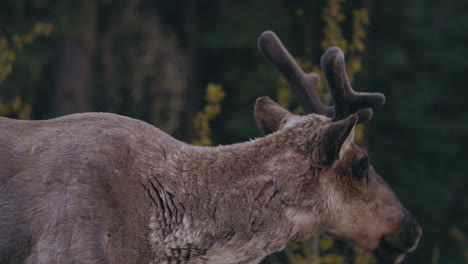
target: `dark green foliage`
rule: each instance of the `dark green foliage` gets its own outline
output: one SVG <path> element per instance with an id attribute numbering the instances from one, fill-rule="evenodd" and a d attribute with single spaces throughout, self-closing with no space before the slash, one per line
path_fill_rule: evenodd
<path id="1" fill-rule="evenodd" d="M 400 198 L 418 217 L 425 231 L 419 249 L 407 259 L 409 263 L 429 263 L 436 246 L 440 247 L 440 263 L 464 263 L 462 245 L 450 235 L 450 230 L 456 227 L 466 234 L 468 230 L 468 196 L 466 192 L 468 185 L 466 174 L 468 157 L 468 103 L 467 74 L 468 66 L 466 45 L 468 41 L 465 33 L 468 29 L 467 3 L 424 1 L 419 4 L 409 1 L 395 1 L 391 3 L 379 2 L 374 8 L 369 43 L 366 79 L 363 84 L 386 94 L 387 98 L 386 106 L 376 113 L 376 117 L 369 128 L 368 139 L 375 166 L 394 188 Z"/>

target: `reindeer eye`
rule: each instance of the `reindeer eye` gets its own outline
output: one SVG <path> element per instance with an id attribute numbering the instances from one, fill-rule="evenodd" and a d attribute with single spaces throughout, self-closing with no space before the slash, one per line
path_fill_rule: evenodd
<path id="1" fill-rule="evenodd" d="M 353 177 L 358 180 L 361 180 L 368 177 L 369 167 L 369 160 L 367 156 L 365 156 L 359 159 L 353 159 L 351 164 Z"/>

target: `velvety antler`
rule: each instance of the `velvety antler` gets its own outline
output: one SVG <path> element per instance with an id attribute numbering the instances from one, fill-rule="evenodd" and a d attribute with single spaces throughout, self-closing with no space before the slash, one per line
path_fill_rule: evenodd
<path id="1" fill-rule="evenodd" d="M 331 117 L 333 114 L 333 108 L 325 106 L 321 101 L 315 90 L 320 80 L 319 74 L 311 73 L 305 74 L 290 54 L 276 35 L 276 34 L 271 31 L 264 31 L 258 39 L 258 46 L 263 55 L 270 61 L 283 76 L 286 80 L 288 84 L 293 90 L 301 105 L 305 113 L 315 113 Z"/>
<path id="2" fill-rule="evenodd" d="M 298 65 L 276 35 L 270 31 L 263 32 L 258 40 L 258 45 L 260 50 L 263 54 L 277 69 L 284 77 L 296 95 L 305 113 L 316 113 L 330 117 L 334 120 L 340 120 L 345 118 L 351 114 L 357 113 L 359 117 L 358 123 L 363 123 L 369 120 L 372 116 L 372 109 L 383 105 L 385 101 L 384 95 L 379 93 L 363 93 L 353 91 L 346 75 L 344 63 L 344 56 L 341 50 L 335 47 L 328 49 L 321 58 L 321 66 L 327 80 L 331 89 L 332 97 L 335 105 L 332 107 L 328 107 L 323 104 L 315 89 L 320 80 L 319 76 L 314 73 L 305 74 Z"/>
<path id="3" fill-rule="evenodd" d="M 334 104 L 334 111 L 333 120 L 340 120 L 345 118 L 351 114 L 357 113 L 359 117 L 359 123 L 363 123 L 371 119 L 373 113 L 372 109 L 383 105 L 385 101 L 385 95 L 378 93 L 373 93 L 355 92 L 352 88 L 347 77 L 345 69 L 344 54 L 338 47 L 331 47 L 321 56 L 321 66 L 330 88 Z"/>

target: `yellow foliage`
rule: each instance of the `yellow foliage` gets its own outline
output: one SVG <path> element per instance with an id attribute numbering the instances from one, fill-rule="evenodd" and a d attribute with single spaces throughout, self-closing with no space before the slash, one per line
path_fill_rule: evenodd
<path id="1" fill-rule="evenodd" d="M 295 255 L 291 261 L 291 263 L 296 264 L 306 264 L 313 263 L 315 262 L 310 262 L 310 260 L 309 259 L 304 257 L 300 255 L 296 255 L 296 257 Z"/>
<path id="2" fill-rule="evenodd" d="M 351 52 L 363 52 L 365 48 L 364 43 L 363 41 L 366 36 L 366 32 L 364 26 L 369 24 L 369 19 L 367 9 L 361 8 L 363 9 L 354 10 L 353 13 L 353 32 L 352 41 L 350 49 Z"/>
<path id="3" fill-rule="evenodd" d="M 321 250 L 325 250 L 324 251 L 331 249 L 333 246 L 333 239 L 332 239 L 328 236 L 324 236 L 320 241 L 320 246 Z"/>
<path id="4" fill-rule="evenodd" d="M 289 262 L 293 264 L 349 264 L 346 260 L 346 255 L 340 254 L 335 246 L 335 241 L 330 236 L 324 235 L 318 235 L 311 240 L 304 242 L 288 243 L 288 247 L 292 250 L 297 253 Z M 352 246 L 353 257 L 351 263 L 356 264 L 373 264 L 377 263 L 376 259 L 368 251 L 356 246 Z M 319 247 L 315 248 L 313 245 L 315 239 L 319 240 Z"/>
<path id="5" fill-rule="evenodd" d="M 373 255 L 371 254 L 366 250 L 362 248 L 357 246 L 353 246 L 353 250 L 355 254 L 354 263 L 355 264 L 373 264 L 377 263 L 377 261 Z"/>
<path id="6" fill-rule="evenodd" d="M 53 25 L 41 22 L 37 22 L 31 29 L 30 31 L 22 35 L 17 34 L 13 35 L 11 40 L 9 40 L 4 36 L 0 36 L 0 83 L 4 82 L 14 67 L 12 65 L 16 58 L 16 54 L 23 49 L 25 45 L 32 43 L 37 38 L 43 36 L 50 36 L 53 31 Z M 23 102 L 18 95 L 8 102 L 0 102 L 0 115 L 3 116 L 12 115 L 20 119 L 29 119 L 31 115 L 31 105 Z"/>
<path id="7" fill-rule="evenodd" d="M 5 37 L 1 37 L 0 40 L 0 83 L 4 81 L 9 74 L 11 73 L 12 69 L 12 63 L 15 59 L 16 58 L 16 54 L 14 50 L 9 48 L 9 45 L 7 40 Z"/>
<path id="8" fill-rule="evenodd" d="M 287 244 L 287 248 L 288 247 L 293 250 L 301 250 L 302 248 L 302 243 L 300 242 L 290 242 Z"/>
<path id="9" fill-rule="evenodd" d="M 359 124 L 355 126 L 355 133 L 354 140 L 357 142 L 362 142 L 364 138 L 364 126 L 363 124 Z"/>
<path id="10" fill-rule="evenodd" d="M 221 85 L 212 83 L 209 83 L 206 90 L 206 94 L 205 99 L 207 103 L 204 108 L 202 112 L 197 113 L 197 115 L 193 121 L 196 134 L 198 139 L 193 142 L 194 145 L 205 146 L 209 146 L 214 145 L 210 137 L 211 135 L 211 130 L 209 122 L 221 113 L 221 102 L 224 98 L 225 94 Z"/>
<path id="11" fill-rule="evenodd" d="M 37 38 L 43 36 L 50 36 L 53 31 L 53 25 L 51 24 L 41 22 L 37 22 L 28 33 L 22 35 L 14 34 L 10 42 L 5 36 L 0 36 L 0 84 L 4 81 L 12 71 L 12 64 L 16 58 L 16 53 L 22 50 L 26 44 L 30 44 Z"/>
<path id="12" fill-rule="evenodd" d="M 322 41 L 321 45 L 324 50 L 332 46 L 336 46 L 343 50 L 344 53 L 347 53 L 348 49 L 348 42 L 343 36 L 340 24 L 346 18 L 341 9 L 341 5 L 347 1 L 345 0 L 327 0 L 327 6 L 323 10 L 323 18 L 326 24 L 324 31 L 325 38 Z"/>
<path id="13" fill-rule="evenodd" d="M 13 115 L 19 119 L 28 119 L 30 118 L 32 109 L 30 104 L 24 103 L 18 95 L 11 100 L 5 103 L 1 102 L 0 103 L 0 116 L 2 116 Z"/>
<path id="14" fill-rule="evenodd" d="M 365 50 L 364 40 L 366 36 L 365 26 L 369 24 L 369 19 L 367 9 L 359 9 L 353 11 L 353 32 L 352 41 L 350 47 L 350 51 L 348 55 L 349 59 L 346 65 L 346 69 L 350 82 L 352 83 L 356 74 L 360 72 L 362 68 L 362 59 L 359 53 L 361 53 Z"/>
<path id="15" fill-rule="evenodd" d="M 337 254 L 331 253 L 332 254 L 327 254 L 320 258 L 321 261 L 320 262 L 324 264 L 335 264 L 337 263 L 344 264 L 346 263 L 343 257 L 343 256 Z"/>

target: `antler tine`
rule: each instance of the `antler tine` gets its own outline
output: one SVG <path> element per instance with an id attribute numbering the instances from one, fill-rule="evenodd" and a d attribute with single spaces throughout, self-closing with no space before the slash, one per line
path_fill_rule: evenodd
<path id="1" fill-rule="evenodd" d="M 359 117 L 358 123 L 363 123 L 371 119 L 373 112 L 373 108 L 382 106 L 385 102 L 385 96 L 380 93 L 371 93 L 355 92 L 352 88 L 347 77 L 345 69 L 344 56 L 343 52 L 338 47 L 331 47 L 321 56 L 321 66 L 330 88 L 335 107 L 334 111 L 333 120 L 335 121 L 343 119 L 352 114 L 357 113 Z"/>
<path id="2" fill-rule="evenodd" d="M 315 73 L 311 73 L 305 74 L 295 61 L 274 32 L 270 31 L 264 31 L 258 39 L 258 47 L 261 52 L 267 59 L 284 77 L 294 92 L 303 108 L 305 113 L 315 113 L 331 117 L 333 114 L 333 109 L 324 105 L 321 101 L 315 89 L 320 81 L 319 75 Z"/>

